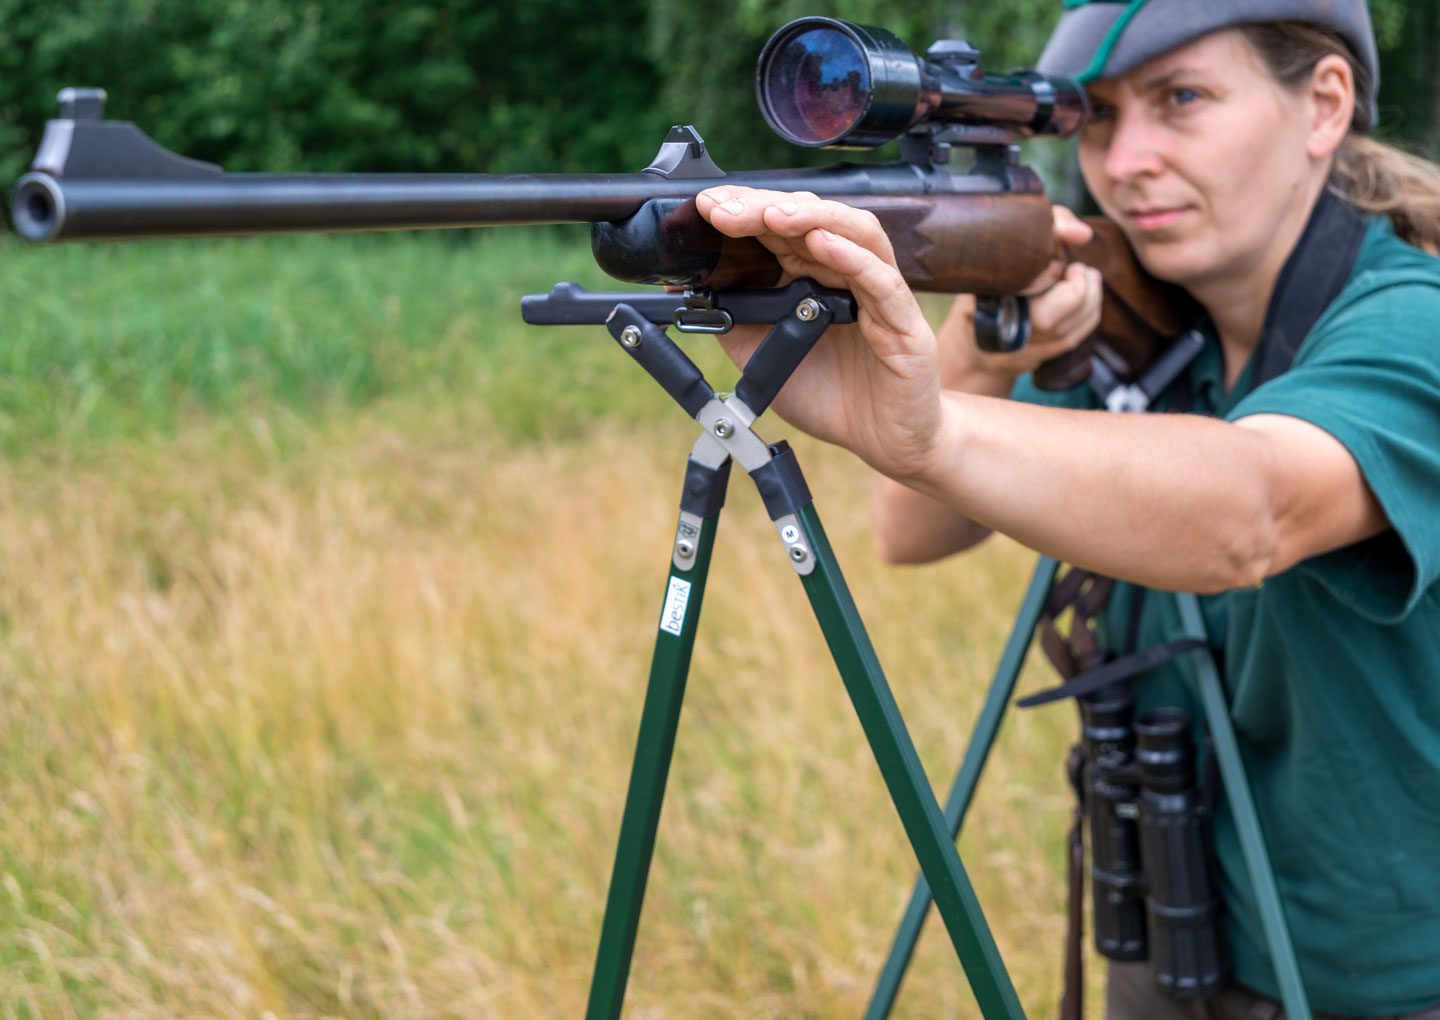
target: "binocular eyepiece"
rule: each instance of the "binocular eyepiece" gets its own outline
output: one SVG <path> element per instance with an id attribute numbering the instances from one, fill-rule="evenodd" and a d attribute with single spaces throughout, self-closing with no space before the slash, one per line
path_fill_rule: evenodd
<path id="1" fill-rule="evenodd" d="M 806 17 L 786 24 L 772 36 L 760 54 L 757 67 L 757 99 L 767 123 L 783 138 L 802 147 L 874 148 L 926 125 L 998 129 L 996 142 L 1007 136 L 1070 135 L 1079 129 L 1089 111 L 1084 88 L 1073 79 L 1024 70 L 1005 76 L 986 76 L 979 71 L 979 52 L 956 39 L 939 41 L 920 59 L 894 35 L 882 29 L 826 17 Z"/>

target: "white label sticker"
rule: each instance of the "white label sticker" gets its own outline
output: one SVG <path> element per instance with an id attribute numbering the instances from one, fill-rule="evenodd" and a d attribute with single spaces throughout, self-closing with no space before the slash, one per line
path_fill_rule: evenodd
<path id="1" fill-rule="evenodd" d="M 676 636 L 680 635 L 684 624 L 691 588 L 691 582 L 671 576 L 662 612 L 660 630 Z"/>

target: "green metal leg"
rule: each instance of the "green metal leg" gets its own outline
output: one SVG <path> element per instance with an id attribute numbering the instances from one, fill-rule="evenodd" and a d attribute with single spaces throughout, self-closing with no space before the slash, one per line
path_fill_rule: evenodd
<path id="1" fill-rule="evenodd" d="M 694 564 L 686 571 L 672 567 L 667 584 L 665 608 L 655 648 L 618 843 L 586 1015 L 587 1020 L 615 1020 L 620 1017 L 682 704 L 718 520 L 718 513 L 703 520 L 695 541 Z"/>
<path id="2" fill-rule="evenodd" d="M 1042 556 L 1038 561 L 990 687 L 986 701 L 975 723 L 966 752 L 949 794 L 944 814 L 951 840 L 958 838 L 962 824 L 1002 720 L 1058 568 L 1057 561 Z M 865 1020 L 882 1020 L 889 1016 L 932 903 L 930 888 L 923 874 L 918 878 L 865 1015 Z"/>
<path id="3" fill-rule="evenodd" d="M 1286 1015 L 1291 1020 L 1311 1020 L 1312 1016 L 1302 982 L 1262 832 L 1217 671 L 1208 652 L 1189 656 L 1196 666 L 1198 687 L 1230 810 L 1234 815 L 1244 857 L 1260 910 L 1262 926 L 1275 968 Z M 1178 609 L 1187 635 L 1209 640 L 1198 601 L 1194 594 L 1177 594 Z"/>
<path id="4" fill-rule="evenodd" d="M 812 503 L 806 503 L 799 516 L 815 559 L 815 568 L 801 579 L 890 793 L 985 1019 L 1023 1018 L 1023 1012 L 952 839 L 946 832 L 945 821 L 831 550 Z"/>

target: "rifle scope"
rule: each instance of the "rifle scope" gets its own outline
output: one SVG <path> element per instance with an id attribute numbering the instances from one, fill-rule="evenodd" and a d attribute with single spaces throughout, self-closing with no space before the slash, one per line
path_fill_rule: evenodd
<path id="1" fill-rule="evenodd" d="M 875 148 L 923 125 L 989 127 L 1020 136 L 1043 134 L 1067 136 L 1079 129 L 1089 110 L 1084 88 L 1073 79 L 1021 69 L 1008 76 L 984 76 L 978 67 L 979 52 L 961 41 L 947 40 L 934 44 L 922 60 L 887 30 L 826 17 L 807 17 L 790 22 L 775 33 L 761 52 L 757 67 L 757 99 L 765 119 L 778 135 L 802 147 Z"/>

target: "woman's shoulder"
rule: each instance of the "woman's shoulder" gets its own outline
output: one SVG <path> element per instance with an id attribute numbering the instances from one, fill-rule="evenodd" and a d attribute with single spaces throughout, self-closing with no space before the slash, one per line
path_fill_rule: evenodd
<path id="1" fill-rule="evenodd" d="M 1324 346 L 1326 341 L 1342 341 L 1348 337 L 1384 332 L 1391 341 L 1414 340 L 1440 353 L 1440 259 L 1401 240 L 1386 216 L 1368 218 L 1365 235 L 1346 284 L 1316 324 L 1310 339 Z"/>
<path id="2" fill-rule="evenodd" d="M 1412 284 L 1422 287 L 1440 287 L 1440 258 L 1411 245 L 1398 236 L 1390 219 L 1385 216 L 1374 216 L 1366 218 L 1366 230 L 1350 276 L 1337 301 L 1354 300 L 1391 287 Z"/>

